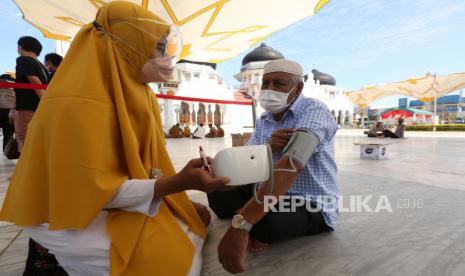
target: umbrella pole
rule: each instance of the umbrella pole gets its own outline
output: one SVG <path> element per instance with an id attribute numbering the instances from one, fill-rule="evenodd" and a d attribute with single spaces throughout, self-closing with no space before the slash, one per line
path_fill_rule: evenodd
<path id="1" fill-rule="evenodd" d="M 437 114 L 437 93 L 435 93 L 434 102 L 434 114 L 433 131 L 436 131 L 436 127 L 437 119 L 436 121 L 437 117 L 436 118 Z"/>
<path id="2" fill-rule="evenodd" d="M 433 84 L 435 88 L 434 105 L 434 118 L 433 127 L 433 131 L 436 131 L 437 117 L 437 99 L 438 89 L 438 85 L 436 77 L 436 74 L 434 74 L 433 79 Z"/>
<path id="3" fill-rule="evenodd" d="M 257 103 L 255 99 L 253 99 L 252 102 L 252 110 L 253 126 L 254 130 L 256 126 L 257 113 L 256 115 L 256 105 Z"/>

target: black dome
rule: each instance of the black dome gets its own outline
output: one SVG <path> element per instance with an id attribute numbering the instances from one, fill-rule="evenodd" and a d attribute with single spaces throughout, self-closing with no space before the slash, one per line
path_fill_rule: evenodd
<path id="1" fill-rule="evenodd" d="M 264 61 L 274 60 L 279 59 L 284 59 L 285 57 L 279 52 L 268 46 L 264 43 L 262 43 L 262 44 L 244 57 L 242 61 L 242 66 L 243 66 L 251 62 Z"/>
<path id="2" fill-rule="evenodd" d="M 314 81 L 319 80 L 321 85 L 330 85 L 334 86 L 336 85 L 336 81 L 334 77 L 330 75 L 319 71 L 315 69 L 314 68 L 311 72 L 313 73 L 313 79 L 316 80 Z"/>

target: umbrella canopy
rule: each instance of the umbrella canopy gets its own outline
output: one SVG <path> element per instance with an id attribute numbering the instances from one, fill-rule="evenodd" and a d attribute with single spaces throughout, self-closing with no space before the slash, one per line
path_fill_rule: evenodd
<path id="1" fill-rule="evenodd" d="M 395 82 L 380 87 L 383 89 L 394 91 L 413 97 L 425 102 L 429 102 L 433 101 L 435 97 L 439 97 L 450 93 L 465 87 L 465 72 L 463 73 L 452 73 L 447 75 L 437 76 L 429 74 L 423 77 L 410 79 L 405 81 Z"/>
<path id="2" fill-rule="evenodd" d="M 353 102 L 362 106 L 366 106 L 374 101 L 388 96 L 397 95 L 403 95 L 415 98 L 425 102 L 429 102 L 433 101 L 435 97 L 439 97 L 450 93 L 465 87 L 465 72 L 461 73 L 452 73 L 447 75 L 437 76 L 429 74 L 423 77 L 413 78 L 407 80 L 395 82 L 388 84 L 373 86 L 349 92 L 346 93 Z"/>
<path id="3" fill-rule="evenodd" d="M 236 56 L 280 29 L 318 12 L 330 0 L 294 0 L 290 3 L 282 0 L 161 0 L 128 0 L 151 10 L 166 21 L 178 25 L 183 35 L 184 46 L 181 58 L 196 61 L 203 61 L 217 63 Z M 98 8 L 109 0 L 15 0 L 25 19 L 41 31 L 47 38 L 69 41 L 73 38 L 82 25 L 94 20 Z"/>
<path id="4" fill-rule="evenodd" d="M 380 114 L 382 120 L 389 119 L 395 117 L 409 118 L 415 116 L 423 116 L 426 118 L 432 117 L 433 113 L 423 110 L 411 108 L 393 108 L 386 110 Z"/>
<path id="5" fill-rule="evenodd" d="M 399 92 L 395 91 L 385 90 L 377 86 L 366 86 L 359 90 L 349 91 L 345 92 L 345 95 L 348 96 L 351 101 L 361 107 L 368 107 L 369 104 L 377 100 L 388 96 L 395 95 Z"/>

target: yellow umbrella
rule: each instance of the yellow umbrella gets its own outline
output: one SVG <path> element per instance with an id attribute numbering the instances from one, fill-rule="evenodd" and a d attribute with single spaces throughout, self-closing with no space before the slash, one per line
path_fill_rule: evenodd
<path id="1" fill-rule="evenodd" d="M 330 0 L 293 0 L 289 1 L 279 0 L 128 0 L 131 2 L 139 4 L 151 10 L 165 20 L 179 26 L 183 35 L 184 43 L 182 58 L 195 61 L 205 61 L 217 63 L 236 56 L 280 29 L 318 12 Z M 91 22 L 95 17 L 97 9 L 103 4 L 111 1 L 95 0 L 15 0 L 23 15 L 26 20 L 43 32 L 46 37 L 59 40 L 70 41 L 83 24 Z"/>

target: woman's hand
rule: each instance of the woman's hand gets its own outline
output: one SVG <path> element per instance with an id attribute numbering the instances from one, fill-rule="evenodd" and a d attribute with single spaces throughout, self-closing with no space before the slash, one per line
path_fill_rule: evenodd
<path id="1" fill-rule="evenodd" d="M 227 177 L 215 177 L 208 171 L 203 169 L 203 163 L 201 159 L 191 159 L 186 166 L 176 175 L 177 181 L 181 182 L 186 184 L 186 189 L 190 189 L 202 191 L 208 193 L 215 190 L 224 189 L 229 180 Z M 211 164 L 213 158 L 207 157 L 208 164 Z"/>
<path id="2" fill-rule="evenodd" d="M 171 194 L 181 192 L 187 190 L 199 190 L 208 193 L 215 190 L 222 190 L 226 189 L 226 185 L 230 180 L 226 177 L 213 177 L 210 172 L 202 168 L 203 164 L 202 160 L 200 159 L 193 159 L 176 175 L 169 177 L 163 177 L 156 181 L 154 196 L 156 199 Z M 212 160 L 211 158 L 207 157 L 207 160 L 210 165 Z"/>

